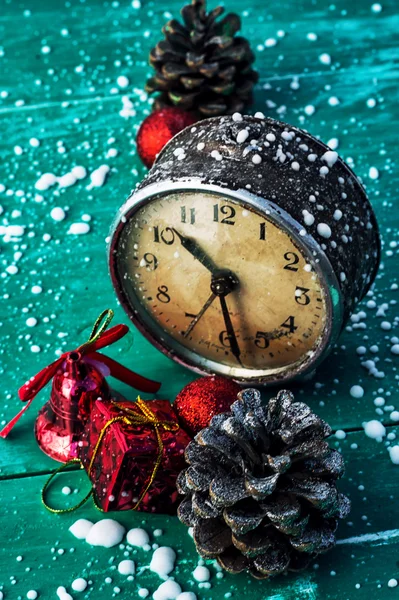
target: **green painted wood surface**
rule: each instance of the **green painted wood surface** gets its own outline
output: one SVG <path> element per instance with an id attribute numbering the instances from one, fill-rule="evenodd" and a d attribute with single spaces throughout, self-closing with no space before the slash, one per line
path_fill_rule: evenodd
<path id="1" fill-rule="evenodd" d="M 128 322 L 117 303 L 107 273 L 105 241 L 115 211 L 145 171 L 135 153 L 135 132 L 150 108 L 142 89 L 149 70 L 145 59 L 165 20 L 178 13 L 181 4 L 176 0 L 167 3 L 142 1 L 142 8 L 134 9 L 129 2 L 30 0 L 0 0 L 0 183 L 6 187 L 0 194 L 0 227 L 14 224 L 26 227 L 22 238 L 6 242 L 0 228 L 1 293 L 0 298 L 0 370 L 2 385 L 1 422 L 6 422 L 20 407 L 16 391 L 26 379 L 54 359 L 56 350 L 66 350 L 84 341 L 96 316 L 104 307 L 113 307 L 119 321 Z M 392 338 L 398 335 L 397 288 L 399 211 L 397 207 L 398 45 L 399 19 L 395 0 L 383 1 L 381 13 L 371 11 L 371 1 L 286 0 L 267 7 L 263 0 L 231 0 L 225 4 L 242 15 L 243 29 L 256 50 L 260 80 L 253 109 L 305 128 L 326 141 L 338 137 L 339 151 L 364 181 L 379 218 L 384 243 L 382 267 L 372 294 L 358 307 L 367 315 L 343 334 L 336 349 L 311 381 L 290 386 L 336 429 L 352 431 L 342 443 L 349 471 L 343 486 L 353 499 L 352 526 L 343 523 L 338 536 L 342 539 L 395 530 L 398 522 L 397 496 L 399 467 L 391 464 L 385 445 L 367 439 L 362 431 L 362 422 L 378 417 L 394 432 L 390 415 L 397 408 L 398 356 L 391 354 Z M 103 581 L 110 574 L 109 557 L 122 557 L 122 551 L 94 550 L 69 536 L 68 527 L 77 517 L 100 518 L 91 507 L 61 518 L 49 514 L 40 506 L 39 491 L 54 463 L 40 452 L 33 439 L 32 428 L 38 407 L 48 398 L 45 390 L 8 440 L 0 445 L 0 476 L 1 526 L 0 581 L 6 598 L 24 597 L 29 589 L 37 589 L 42 597 L 54 597 L 57 584 L 69 585 L 75 576 L 82 575 L 94 580 L 86 595 L 108 598 L 114 592 Z M 198 598 L 220 600 L 231 591 L 234 598 L 250 592 L 255 600 L 310 598 L 351 599 L 398 597 L 397 589 L 387 588 L 388 579 L 399 576 L 396 560 L 398 537 L 392 534 L 384 541 L 342 544 L 303 575 L 260 584 L 241 577 L 212 578 L 213 587 L 209 591 L 192 588 L 191 571 L 197 560 L 185 529 L 174 519 L 146 516 L 147 529 L 164 528 L 164 542 L 173 545 L 183 557 L 175 574 L 185 590 L 195 589 Z M 171 399 L 193 376 L 155 351 L 135 330 L 108 353 L 144 374 L 164 381 L 159 396 Z M 53 188 L 38 195 L 34 185 L 41 173 L 53 172 L 60 176 L 79 163 L 90 171 L 105 163 L 112 168 L 104 187 L 87 191 L 88 179 L 64 190 Z M 136 597 L 138 583 L 153 591 L 158 583 L 145 572 L 129 585 L 113 576 L 124 597 Z M 67 230 L 85 214 L 92 215 L 90 234 L 82 236 L 67 235 Z M 120 115 L 123 93 L 130 96 L 137 115 L 125 119 Z M 385 376 L 378 380 L 360 365 L 365 358 L 374 360 Z M 129 514 L 115 516 L 129 528 L 141 523 L 143 515 Z M 49 212 L 57 205 L 66 209 L 67 217 L 62 223 L 54 223 Z M 82 474 L 64 474 L 62 479 L 83 487 Z M 348 391 L 359 383 L 365 390 L 364 398 L 354 399 Z M 127 90 L 119 90 L 115 79 L 126 74 L 131 82 Z M 375 396 L 384 396 L 387 409 L 376 415 Z M 379 180 L 371 180 L 368 174 L 372 165 L 380 171 Z M 323 52 L 331 55 L 331 65 L 322 64 L 318 58 Z M 385 317 L 377 316 L 377 307 L 386 302 Z M 39 320 L 35 328 L 26 326 L 28 316 Z M 115 158 L 106 157 L 110 147 L 119 150 Z M 130 390 L 114 382 L 116 388 L 132 397 Z M 266 39 L 275 38 L 277 45 L 265 48 Z M 40 285 L 44 292 L 34 296 L 32 286 Z M 52 554 L 52 547 L 66 549 L 63 555 Z M 380 329 L 383 320 L 391 322 L 391 330 Z M 359 345 L 367 348 L 366 356 L 357 356 Z M 30 146 L 31 137 L 40 140 L 40 147 Z M 6 270 L 11 264 L 19 268 L 15 275 Z M 317 33 L 317 41 L 307 40 L 307 33 Z M 340 101 L 333 107 L 328 100 L 334 96 Z M 313 115 L 308 115 L 308 105 L 316 107 Z M 367 106 L 368 99 L 375 99 L 375 107 Z M 41 53 L 46 44 L 52 51 Z M 366 306 L 374 299 L 376 308 Z M 35 344 L 41 351 L 30 352 Z M 66 152 L 58 151 L 60 141 Z M 139 557 L 140 565 L 149 561 Z"/>

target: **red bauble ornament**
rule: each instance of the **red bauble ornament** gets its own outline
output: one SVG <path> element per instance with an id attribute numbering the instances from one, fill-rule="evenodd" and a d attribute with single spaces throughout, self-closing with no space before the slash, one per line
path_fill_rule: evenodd
<path id="1" fill-rule="evenodd" d="M 235 382 L 220 376 L 208 376 L 196 380 L 185 386 L 177 396 L 174 405 L 175 410 L 182 426 L 185 430 L 193 436 L 205 427 L 209 425 L 211 419 L 214 415 L 226 412 L 230 409 L 231 404 L 237 399 L 237 394 L 241 391 L 241 387 Z"/>
<path id="2" fill-rule="evenodd" d="M 157 392 L 161 385 L 137 374 L 97 351 L 114 343 L 127 334 L 128 328 L 124 325 L 118 325 L 106 330 L 113 316 L 113 311 L 107 309 L 98 317 L 88 341 L 72 352 L 64 353 L 54 362 L 46 367 L 19 389 L 19 398 L 27 404 L 0 432 L 1 437 L 6 438 L 19 419 L 29 407 L 40 390 L 52 380 L 52 388 L 49 400 L 40 411 L 35 424 L 35 434 L 39 447 L 53 459 L 64 462 L 77 458 L 80 439 L 96 399 L 110 400 L 115 394 L 108 386 L 105 377 L 110 375 L 142 391 Z"/>
<path id="3" fill-rule="evenodd" d="M 194 113 L 185 111 L 179 108 L 173 107 L 167 107 L 155 111 L 148 116 L 143 122 L 140 127 L 137 136 L 137 151 L 144 165 L 150 168 L 153 164 L 156 158 L 159 153 L 169 140 L 186 127 L 193 124 L 198 120 Z"/>

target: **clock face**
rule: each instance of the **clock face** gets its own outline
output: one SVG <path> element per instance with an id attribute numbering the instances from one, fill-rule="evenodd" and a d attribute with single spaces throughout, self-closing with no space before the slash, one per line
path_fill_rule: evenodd
<path id="1" fill-rule="evenodd" d="M 116 274 L 125 301 L 143 330 L 164 349 L 172 352 L 193 366 L 243 379 L 260 378 L 283 373 L 310 361 L 325 340 L 328 310 L 325 288 L 314 269 L 310 255 L 282 226 L 250 206 L 215 193 L 186 191 L 173 193 L 149 200 L 128 217 L 119 237 L 116 252 Z"/>

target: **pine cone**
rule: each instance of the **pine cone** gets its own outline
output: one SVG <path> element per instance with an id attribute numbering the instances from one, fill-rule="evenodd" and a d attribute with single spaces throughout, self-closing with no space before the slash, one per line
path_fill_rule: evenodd
<path id="1" fill-rule="evenodd" d="M 146 89 L 149 93 L 161 92 L 154 104 L 155 109 L 171 106 L 177 106 L 185 110 L 196 110 L 204 117 L 208 117 L 239 112 L 252 102 L 252 90 L 259 76 L 251 67 L 255 57 L 246 38 L 234 36 L 241 27 L 240 17 L 234 13 L 229 13 L 221 21 L 216 20 L 224 12 L 224 8 L 218 7 L 206 14 L 205 0 L 192 0 L 191 4 L 184 6 L 181 12 L 185 25 L 176 20 L 169 21 L 162 30 L 166 37 L 150 52 L 150 63 L 156 71 L 155 75 L 147 81 Z"/>
<path id="2" fill-rule="evenodd" d="M 336 481 L 344 472 L 343 458 L 339 452 L 330 448 L 325 440 L 331 433 L 330 427 L 312 412 L 306 404 L 294 401 L 293 394 L 283 390 L 265 406 L 261 405 L 260 393 L 253 388 L 240 392 L 229 413 L 214 416 L 209 426 L 200 431 L 186 449 L 186 461 L 190 466 L 178 476 L 178 491 L 186 496 L 178 510 L 178 516 L 183 523 L 194 528 L 194 540 L 199 554 L 205 558 L 216 558 L 221 566 L 229 572 L 236 573 L 247 570 L 256 578 L 266 578 L 288 571 L 299 571 L 306 567 L 316 555 L 334 546 L 338 519 L 347 516 L 351 507 L 348 498 L 337 491 Z"/>

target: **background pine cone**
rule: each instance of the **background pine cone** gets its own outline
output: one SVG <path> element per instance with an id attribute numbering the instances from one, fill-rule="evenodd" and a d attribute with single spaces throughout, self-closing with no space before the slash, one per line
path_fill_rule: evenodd
<path id="1" fill-rule="evenodd" d="M 194 540 L 199 554 L 205 558 L 217 558 L 220 565 L 233 574 L 247 569 L 256 578 L 266 578 L 289 570 L 296 571 L 305 568 L 316 555 L 334 546 L 338 519 L 346 517 L 351 507 L 348 498 L 337 491 L 336 481 L 344 472 L 343 458 L 339 452 L 330 448 L 325 440 L 331 433 L 330 427 L 312 412 L 306 404 L 295 401 L 291 392 L 282 391 L 265 406 L 261 405 L 260 393 L 252 388 L 240 393 L 230 412 L 215 416 L 208 427 L 199 432 L 186 449 L 186 460 L 190 466 L 178 476 L 179 492 L 187 495 L 178 509 L 178 516 L 183 523 L 194 528 Z"/>
<path id="2" fill-rule="evenodd" d="M 185 110 L 196 110 L 204 117 L 208 117 L 239 112 L 252 102 L 252 89 L 258 78 L 258 74 L 250 67 L 255 59 L 248 42 L 244 37 L 234 37 L 242 25 L 239 16 L 233 13 L 227 14 L 220 22 L 216 19 L 224 12 L 224 8 L 219 7 L 206 14 L 205 0 L 193 0 L 191 4 L 184 6 L 181 12 L 184 24 L 174 20 L 169 21 L 162 30 L 166 37 L 150 52 L 150 64 L 155 68 L 155 75 L 147 81 L 146 89 L 149 93 L 161 92 L 154 104 L 155 109 L 171 106 L 177 106 Z"/>

